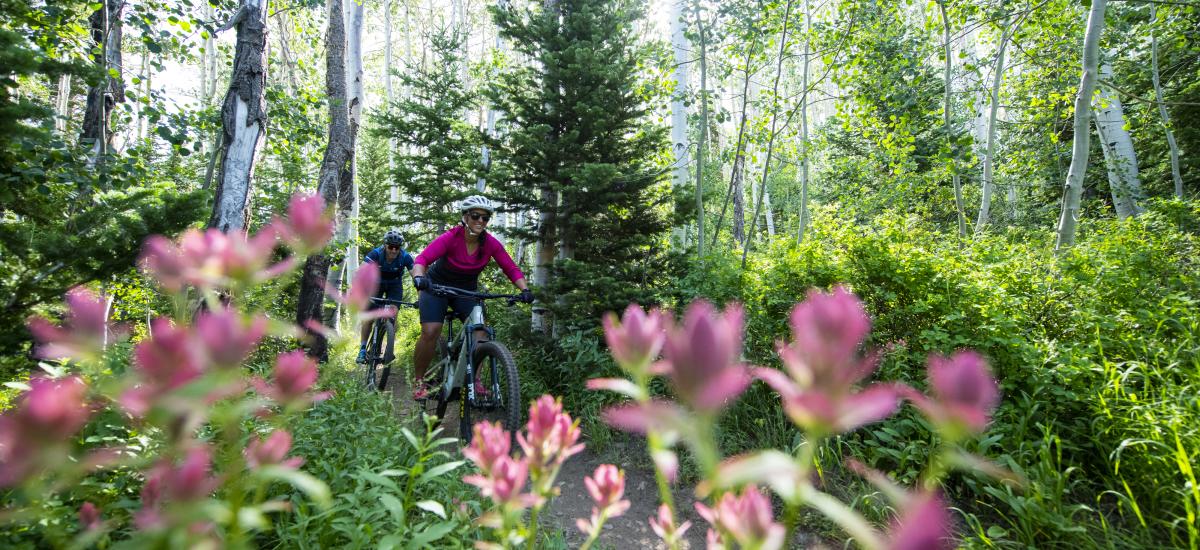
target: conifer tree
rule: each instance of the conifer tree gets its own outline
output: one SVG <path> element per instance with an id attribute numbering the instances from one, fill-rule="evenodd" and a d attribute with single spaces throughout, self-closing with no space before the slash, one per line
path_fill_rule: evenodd
<path id="1" fill-rule="evenodd" d="M 634 25 L 644 14 L 645 2 L 634 0 L 560 0 L 552 11 L 528 5 L 493 10 L 497 26 L 514 51 L 535 61 L 531 65 L 508 69 L 492 95 L 507 126 L 506 141 L 498 156 L 507 176 L 492 184 L 508 206 L 554 213 L 554 236 L 559 252 L 550 279 L 539 291 L 559 328 L 594 323 L 604 311 L 615 310 L 632 301 L 647 303 L 656 301 L 655 289 L 667 274 L 667 233 L 673 200 L 666 182 L 664 167 L 656 162 L 666 158 L 666 128 L 650 122 L 638 65 L 649 53 L 635 41 Z M 558 195 L 557 204 L 542 203 L 541 197 Z M 527 237 L 538 228 L 525 228 Z"/>
<path id="2" fill-rule="evenodd" d="M 396 143 L 393 176 L 402 194 L 412 198 L 396 209 L 395 225 L 416 228 L 418 241 L 427 240 L 443 230 L 457 218 L 453 210 L 455 201 L 475 192 L 475 184 L 481 169 L 478 152 L 484 138 L 479 129 L 464 121 L 462 114 L 478 107 L 479 98 L 463 79 L 461 67 L 466 62 L 461 57 L 463 37 L 454 33 L 432 34 L 431 43 L 435 61 L 424 67 L 412 65 L 401 77 L 401 85 L 412 92 L 391 104 L 388 110 L 379 117 L 376 132 Z"/>

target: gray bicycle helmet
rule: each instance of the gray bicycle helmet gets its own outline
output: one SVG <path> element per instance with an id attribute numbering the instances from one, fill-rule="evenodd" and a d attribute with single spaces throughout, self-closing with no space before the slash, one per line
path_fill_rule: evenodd
<path id="1" fill-rule="evenodd" d="M 494 215 L 496 209 L 495 205 L 488 199 L 481 195 L 474 195 L 466 198 L 459 202 L 459 208 L 460 212 L 465 214 L 468 210 L 477 209 L 484 210 Z"/>
<path id="2" fill-rule="evenodd" d="M 404 236 L 396 229 L 389 229 L 384 237 L 384 241 L 385 245 L 389 245 L 393 244 L 398 245 L 403 248 L 405 244 Z"/>

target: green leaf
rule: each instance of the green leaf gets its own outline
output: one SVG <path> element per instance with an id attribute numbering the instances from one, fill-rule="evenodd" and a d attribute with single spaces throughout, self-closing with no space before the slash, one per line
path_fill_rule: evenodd
<path id="1" fill-rule="evenodd" d="M 443 519 L 446 519 L 446 513 L 442 504 L 432 500 L 426 500 L 415 503 L 417 507 L 432 513 Z"/>
<path id="2" fill-rule="evenodd" d="M 1003 528 L 999 526 L 994 525 L 987 528 L 987 537 L 994 539 L 1000 539 L 1004 538 L 1008 536 L 1008 532 Z"/>
<path id="3" fill-rule="evenodd" d="M 327 508 L 331 501 L 330 490 L 325 483 L 309 474 L 295 469 L 276 465 L 259 468 L 258 473 L 265 478 L 287 482 L 302 492 L 310 499 L 323 508 Z"/>
<path id="4" fill-rule="evenodd" d="M 415 535 L 410 542 L 409 548 L 417 548 L 425 546 L 440 539 L 454 529 L 456 525 L 452 523 L 442 522 L 430 526 Z"/>
<path id="5" fill-rule="evenodd" d="M 461 460 L 442 464 L 432 468 L 419 477 L 419 482 L 425 482 L 434 478 L 439 477 L 457 468 L 466 462 Z"/>
<path id="6" fill-rule="evenodd" d="M 397 523 L 403 524 L 406 515 L 405 512 L 404 507 L 400 500 L 391 494 L 384 493 L 379 496 L 379 500 L 392 515 L 394 519 Z"/>

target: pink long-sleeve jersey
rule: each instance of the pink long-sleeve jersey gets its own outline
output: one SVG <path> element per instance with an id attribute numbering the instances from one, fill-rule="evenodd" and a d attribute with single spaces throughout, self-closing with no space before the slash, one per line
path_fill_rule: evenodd
<path id="1" fill-rule="evenodd" d="M 500 242 L 489 233 L 484 233 L 482 242 L 475 254 L 468 254 L 463 226 L 459 225 L 454 227 L 434 239 L 415 259 L 415 263 L 428 267 L 438 260 L 444 258 L 449 268 L 456 272 L 477 276 L 487 265 L 490 259 L 494 259 L 507 277 L 514 283 L 518 280 L 524 278 L 524 275 Z"/>

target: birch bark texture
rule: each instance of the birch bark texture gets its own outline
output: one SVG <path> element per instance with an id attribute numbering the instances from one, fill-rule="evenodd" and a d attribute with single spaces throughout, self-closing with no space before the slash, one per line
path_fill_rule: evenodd
<path id="1" fill-rule="evenodd" d="M 1111 91 L 1113 72 L 1111 63 L 1107 60 L 1100 64 L 1099 74 L 1099 92 L 1096 96 L 1094 115 L 1098 135 L 1101 141 L 1114 208 L 1119 219 L 1137 216 L 1143 213 L 1138 201 L 1143 197 L 1137 161 L 1131 136 L 1127 129 L 1123 106 L 1118 96 Z"/>
<path id="2" fill-rule="evenodd" d="M 1084 40 L 1082 60 L 1082 71 L 1079 89 L 1074 101 L 1074 116 L 1072 152 L 1072 159 L 1064 185 L 1061 212 L 1056 232 L 1056 251 L 1062 251 L 1074 245 L 1079 217 L 1083 180 L 1089 162 L 1091 103 L 1091 99 L 1096 87 L 1099 62 L 1099 45 L 1104 26 L 1104 19 L 1107 0 L 1092 0 Z"/>
<path id="3" fill-rule="evenodd" d="M 89 18 L 91 36 L 101 53 L 93 60 L 102 70 L 103 77 L 97 85 L 89 88 L 79 142 L 88 147 L 87 168 L 92 168 L 113 150 L 113 134 L 110 130 L 111 113 L 116 104 L 126 100 L 123 77 L 122 54 L 122 21 L 124 0 L 105 0 Z M 114 70 L 117 76 L 111 76 Z"/>
<path id="4" fill-rule="evenodd" d="M 1003 30 L 998 44 L 993 71 L 988 114 L 986 126 L 986 143 L 982 161 L 982 194 L 980 208 L 974 229 L 977 235 L 983 232 L 989 222 L 992 192 L 994 188 L 994 173 L 998 111 L 1000 107 L 999 98 L 1005 65 L 1005 55 L 1007 46 L 1015 29 L 1010 27 L 1007 17 L 1000 26 Z"/>
<path id="5" fill-rule="evenodd" d="M 1162 98 L 1163 97 L 1158 58 L 1158 44 L 1157 37 L 1154 31 L 1157 27 L 1158 20 L 1157 15 L 1157 5 L 1152 3 L 1152 18 L 1149 26 L 1151 34 L 1151 53 L 1152 65 L 1151 70 L 1152 82 L 1155 94 L 1155 102 L 1159 112 L 1169 151 L 1172 177 L 1174 185 L 1175 198 L 1183 199 L 1183 185 L 1180 168 L 1180 158 L 1179 149 L 1173 132 L 1169 115 Z"/>
<path id="6" fill-rule="evenodd" d="M 352 280 L 359 262 L 358 239 L 358 225 L 360 210 L 360 199 L 357 178 L 357 138 L 361 124 L 362 111 L 365 100 L 363 77 L 364 72 L 362 42 L 365 12 L 364 0 L 345 0 L 347 101 L 349 124 L 350 154 L 347 170 L 343 172 L 339 190 L 338 215 L 338 242 L 346 247 L 344 263 L 344 281 Z"/>
<path id="7" fill-rule="evenodd" d="M 337 204 L 342 174 L 347 168 L 352 152 L 352 144 L 350 138 L 346 72 L 346 43 L 342 0 L 328 0 L 329 25 L 327 32 L 326 86 L 329 106 L 329 117 L 328 142 L 319 173 L 318 192 L 330 208 Z M 309 256 L 305 262 L 298 299 L 296 320 L 299 325 L 307 328 L 310 322 L 321 323 L 323 305 L 325 301 L 325 286 L 330 266 L 330 257 L 323 251 Z M 319 331 L 310 331 L 309 355 L 323 359 L 327 356 L 327 343 Z"/>
<path id="8" fill-rule="evenodd" d="M 265 99 L 267 60 L 267 12 L 269 0 L 242 0 L 239 11 L 225 28 L 236 25 L 236 46 L 230 83 L 221 111 L 223 135 L 213 209 L 207 226 L 225 232 L 246 229 L 249 222 L 252 184 L 256 155 L 265 135 L 267 123 L 267 107 Z"/>
<path id="9" fill-rule="evenodd" d="M 670 136 L 674 158 L 672 169 L 674 186 L 678 189 L 685 187 L 689 178 L 689 141 L 687 135 L 687 111 L 685 101 L 688 93 L 689 73 L 688 69 L 689 57 L 689 45 L 685 33 L 684 8 L 683 4 L 685 0 L 671 0 L 671 7 L 669 16 L 674 65 L 672 73 L 672 78 L 675 87 L 671 103 L 671 132 Z M 677 232 L 674 240 L 683 241 L 682 236 Z"/>

